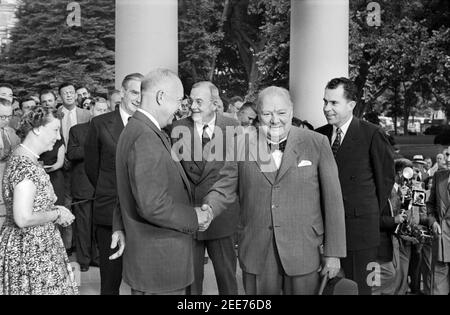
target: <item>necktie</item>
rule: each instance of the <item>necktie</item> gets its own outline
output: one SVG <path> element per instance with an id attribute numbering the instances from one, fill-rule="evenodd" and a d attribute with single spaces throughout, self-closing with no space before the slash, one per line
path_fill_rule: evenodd
<path id="1" fill-rule="evenodd" d="M 271 143 L 270 142 L 268 143 L 269 147 L 269 150 L 272 152 L 276 150 L 278 150 L 284 153 L 286 146 L 287 140 L 285 140 L 277 144 Z"/>
<path id="2" fill-rule="evenodd" d="M 337 128 L 336 131 L 336 137 L 332 145 L 332 151 L 335 158 L 338 150 L 341 144 L 341 136 L 342 132 L 340 128 Z"/>
<path id="3" fill-rule="evenodd" d="M 3 145 L 3 151 L 0 160 L 3 160 L 7 158 L 11 152 L 11 143 L 7 134 L 7 131 L 4 129 L 6 128 L 1 128 L 1 134 Z"/>
<path id="4" fill-rule="evenodd" d="M 204 125 L 203 127 L 202 140 L 202 147 L 203 147 L 208 143 L 209 143 L 211 139 L 210 138 L 207 132 L 208 125 Z"/>

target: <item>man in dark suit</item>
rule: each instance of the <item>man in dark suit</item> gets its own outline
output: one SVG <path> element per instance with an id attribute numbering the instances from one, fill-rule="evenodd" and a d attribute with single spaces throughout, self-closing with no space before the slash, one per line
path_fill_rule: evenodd
<path id="1" fill-rule="evenodd" d="M 118 295 L 122 276 L 122 263 L 120 259 L 110 261 L 109 257 L 112 253 L 110 248 L 111 244 L 113 215 L 113 211 L 116 206 L 117 200 L 116 173 L 115 165 L 116 153 L 116 146 L 120 135 L 129 118 L 140 104 L 140 93 L 142 74 L 135 73 L 126 76 L 123 81 L 121 90 L 122 102 L 118 110 L 96 117 L 91 121 L 85 145 L 85 169 L 89 180 L 95 189 L 93 219 L 100 258 L 101 295 Z M 116 241 L 120 235 L 115 233 L 114 237 Z"/>
<path id="2" fill-rule="evenodd" d="M 80 265 L 80 271 L 88 271 L 90 263 L 97 265 L 98 253 L 96 244 L 94 241 L 92 216 L 93 206 L 94 188 L 87 177 L 84 164 L 85 154 L 84 147 L 88 132 L 90 122 L 79 124 L 72 127 L 69 132 L 69 139 L 67 151 L 67 159 L 72 162 L 71 188 L 73 200 L 72 210 L 76 219 L 74 227 L 76 231 L 75 236 L 75 241 L 77 252 L 77 260 Z M 92 117 L 96 117 L 109 111 L 108 105 L 105 100 L 97 99 L 91 108 Z"/>
<path id="3" fill-rule="evenodd" d="M 234 245 L 233 236 L 237 230 L 239 215 L 239 203 L 234 203 L 219 216 L 215 218 L 210 227 L 204 232 L 199 232 L 195 235 L 194 254 L 194 269 L 195 279 L 190 288 L 190 294 L 201 295 L 204 275 L 204 257 L 206 248 L 213 264 L 219 293 L 223 295 L 237 295 L 236 267 L 237 259 Z M 192 102 L 191 110 L 192 116 L 174 122 L 172 136 L 178 136 L 177 127 L 183 127 L 188 128 L 190 136 L 187 144 L 193 149 L 197 144 L 199 149 L 203 154 L 203 148 L 209 144 L 211 139 L 217 137 L 223 137 L 222 144 L 226 145 L 226 126 L 238 127 L 237 121 L 216 113 L 219 96 L 219 89 L 211 82 L 203 81 L 193 85 L 190 95 Z M 193 193 L 195 206 L 201 206 L 203 198 L 219 177 L 219 172 L 225 161 L 207 161 L 207 149 L 204 155 L 199 153 L 198 158 L 194 155 L 195 150 L 191 150 L 190 160 L 182 160 L 181 163 L 189 179 Z M 173 138 L 173 143 L 184 139 Z M 217 127 L 221 132 L 214 132 Z M 198 141 L 193 141 L 196 136 Z"/>
<path id="4" fill-rule="evenodd" d="M 259 92 L 257 104 L 260 126 L 258 130 L 247 131 L 237 136 L 238 155 L 227 154 L 225 165 L 220 172 L 220 177 L 205 198 L 202 209 L 210 207 L 214 211 L 221 211 L 231 204 L 239 197 L 242 228 L 239 245 L 239 260 L 243 273 L 244 288 L 247 294 L 275 295 L 283 292 L 287 294 L 317 294 L 319 287 L 319 268 L 322 264 L 322 275 L 328 274 L 331 278 L 335 277 L 340 268 L 340 257 L 344 257 L 346 252 L 345 237 L 344 212 L 336 165 L 326 138 L 314 132 L 297 128 L 291 125 L 293 114 L 293 106 L 288 90 L 277 87 L 269 87 Z M 320 250 L 323 244 L 323 261 L 321 261 Z"/>
<path id="5" fill-rule="evenodd" d="M 324 103 L 324 114 L 329 124 L 316 130 L 328 137 L 339 169 L 339 176 L 345 209 L 346 225 L 347 257 L 341 261 L 346 277 L 358 282 L 359 294 L 371 294 L 371 289 L 367 279 L 372 269 L 367 270 L 369 264 L 375 262 L 377 257 L 377 250 L 380 240 L 380 214 L 385 207 L 394 182 L 394 171 L 393 150 L 381 128 L 365 121 L 353 117 L 353 110 L 356 105 L 357 95 L 357 88 L 351 80 L 344 78 L 338 78 L 330 81 L 325 88 Z"/>
<path id="6" fill-rule="evenodd" d="M 183 294 L 188 286 L 193 282 L 193 241 L 192 234 L 196 232 L 200 225 L 202 229 L 207 228 L 212 219 L 212 211 L 193 210 L 190 183 L 180 163 L 175 161 L 172 157 L 170 142 L 168 136 L 162 129 L 171 123 L 183 99 L 183 86 L 177 75 L 171 71 L 164 69 L 158 69 L 149 73 L 142 82 L 142 103 L 121 135 L 118 143 L 116 160 L 118 193 L 120 204 L 120 215 L 116 207 L 114 218 L 114 231 L 124 231 L 126 235 L 126 249 L 119 248 L 117 257 L 123 252 L 123 279 L 132 289 L 133 295 L 158 294 Z"/>

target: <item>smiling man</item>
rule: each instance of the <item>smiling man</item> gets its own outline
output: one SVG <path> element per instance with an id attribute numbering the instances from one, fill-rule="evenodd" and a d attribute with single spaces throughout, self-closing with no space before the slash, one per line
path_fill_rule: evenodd
<path id="1" fill-rule="evenodd" d="M 394 169 L 393 150 L 381 128 L 368 122 L 353 117 L 353 110 L 356 106 L 357 96 L 357 90 L 355 84 L 347 78 L 335 78 L 328 83 L 325 89 L 323 112 L 329 124 L 316 130 L 327 136 L 337 163 L 345 210 L 347 249 L 347 257 L 341 261 L 346 277 L 357 282 L 360 295 L 371 295 L 371 288 L 367 282 L 368 274 L 374 270 L 368 268 L 369 264 L 376 261 L 378 247 L 380 240 L 380 215 L 382 210 L 386 205 L 393 186 L 395 173 Z"/>
<path id="2" fill-rule="evenodd" d="M 243 147 L 237 146 L 239 150 L 269 154 L 273 168 L 265 168 L 261 158 L 250 157 L 246 160 L 227 161 L 219 174 L 220 176 L 205 198 L 203 208 L 211 207 L 213 211 L 222 211 L 239 197 L 242 229 L 239 245 L 239 260 L 243 273 L 244 286 L 246 293 L 251 295 L 302 294 L 316 294 L 319 286 L 319 268 L 321 264 L 319 248 L 323 243 L 324 258 L 321 271 L 324 276 L 327 272 L 331 278 L 335 277 L 340 268 L 340 258 L 345 256 L 345 237 L 344 212 L 336 165 L 326 137 L 314 132 L 292 126 L 293 104 L 288 91 L 283 88 L 272 86 L 261 91 L 258 96 L 257 107 L 260 123 L 259 132 L 249 133 L 249 141 L 242 141 Z M 259 148 L 254 150 L 245 143 L 258 143 Z"/>

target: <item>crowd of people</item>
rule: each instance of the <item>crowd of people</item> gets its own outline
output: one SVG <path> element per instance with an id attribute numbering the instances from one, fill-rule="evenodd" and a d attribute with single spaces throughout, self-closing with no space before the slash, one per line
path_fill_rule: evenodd
<path id="1" fill-rule="evenodd" d="M 244 289 L 247 294 L 318 294 L 322 278 L 341 281 L 360 295 L 421 293 L 421 276 L 424 294 L 449 294 L 447 212 L 450 201 L 448 192 L 450 153 L 437 154 L 435 166 L 430 159 L 417 156 L 411 161 L 403 159 L 394 160 L 394 148 L 381 128 L 353 116 L 358 94 L 355 84 L 347 78 L 332 78 L 324 88 L 323 111 L 328 124 L 315 130 L 309 123 L 293 116 L 293 103 L 288 90 L 274 86 L 262 89 L 255 100 L 245 100 L 238 96 L 224 102 L 217 87 L 210 81 L 195 82 L 186 98 L 182 83 L 176 74 L 166 69 L 156 69 L 145 75 L 133 72 L 123 79 L 121 89 L 112 91 L 107 98 L 92 95 L 86 87 L 63 82 L 56 91 L 44 88 L 38 95 L 15 99 L 13 86 L 0 83 L 0 107 L 2 198 L 0 206 L 5 208 L 6 218 L 0 230 L 0 294 L 78 294 L 69 260 L 74 249 L 82 273 L 92 266 L 100 266 L 101 295 L 117 295 L 123 279 L 134 295 L 157 294 L 202 295 L 205 251 L 212 262 L 220 295 L 238 295 L 237 262 L 241 266 Z M 417 224 L 432 231 L 433 241 L 416 243 L 397 231 L 414 221 L 416 209 L 418 214 Z M 438 250 L 437 258 L 432 260 L 434 247 Z"/>

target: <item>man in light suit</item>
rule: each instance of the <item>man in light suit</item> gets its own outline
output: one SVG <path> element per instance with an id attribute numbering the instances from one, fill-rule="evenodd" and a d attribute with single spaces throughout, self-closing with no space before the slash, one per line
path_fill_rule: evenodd
<path id="1" fill-rule="evenodd" d="M 202 209 L 211 208 L 213 212 L 222 210 L 239 196 L 243 229 L 240 236 L 238 257 L 243 273 L 244 288 L 247 294 L 316 294 L 319 286 L 319 268 L 321 264 L 320 248 L 323 244 L 323 258 L 322 275 L 328 274 L 331 278 L 335 277 L 340 268 L 340 257 L 344 257 L 346 252 L 345 237 L 344 212 L 336 165 L 326 137 L 310 131 L 292 127 L 293 106 L 288 90 L 277 87 L 269 87 L 259 93 L 257 103 L 260 126 L 258 131 L 242 133 L 238 141 L 238 161 L 230 161 L 230 155 L 220 173 L 221 177 L 205 198 Z"/>
<path id="2" fill-rule="evenodd" d="M 358 283 L 359 294 L 370 295 L 372 291 L 368 278 L 369 274 L 374 271 L 369 264 L 376 261 L 378 247 L 380 243 L 380 215 L 387 202 L 394 183 L 395 172 L 394 167 L 393 150 L 383 130 L 374 124 L 353 117 L 353 110 L 356 105 L 357 91 L 355 84 L 347 78 L 337 78 L 330 81 L 325 88 L 324 103 L 324 114 L 329 124 L 316 130 L 327 136 L 337 163 L 345 210 L 347 249 L 347 257 L 341 261 L 346 277 Z"/>
<path id="3" fill-rule="evenodd" d="M 158 69 L 149 73 L 144 79 L 141 86 L 142 102 L 119 138 L 116 157 L 117 185 L 120 207 L 116 208 L 114 216 L 114 231 L 124 231 L 126 238 L 125 251 L 123 244 L 112 258 L 120 256 L 123 251 L 123 279 L 132 289 L 133 295 L 156 294 L 183 294 L 194 278 L 193 261 L 193 235 L 199 228 L 206 229 L 213 218 L 212 211 L 193 210 L 192 195 L 189 181 L 180 163 L 172 159 L 171 147 L 169 137 L 162 129 L 171 123 L 183 100 L 183 86 L 177 75 L 171 71 L 164 69 Z"/>
<path id="4" fill-rule="evenodd" d="M 188 160 L 182 160 L 181 163 L 189 179 L 195 206 L 201 206 L 204 197 L 208 191 L 217 180 L 224 161 L 207 161 L 208 155 L 207 147 L 211 144 L 210 140 L 217 137 L 222 137 L 222 143 L 226 144 L 226 126 L 237 127 L 239 122 L 231 118 L 225 117 L 221 114 L 216 114 L 219 91 L 213 83 L 204 80 L 193 85 L 190 95 L 192 102 L 192 116 L 174 122 L 172 130 L 173 143 L 184 139 L 179 139 L 176 131 L 182 128 L 189 130 L 189 135 L 183 140 L 189 140 L 186 147 L 197 148 L 200 152 L 197 159 L 192 149 Z M 221 295 L 238 295 L 236 272 L 237 257 L 234 247 L 233 236 L 237 230 L 239 215 L 239 203 L 233 203 L 221 215 L 216 217 L 207 231 L 195 233 L 194 260 L 195 280 L 190 289 L 190 294 L 201 295 L 204 275 L 204 257 L 206 248 L 213 264 L 219 293 Z M 203 148 L 207 148 L 203 156 Z M 199 141 L 194 141 L 194 136 Z"/>
<path id="5" fill-rule="evenodd" d="M 129 119 L 140 105 L 140 91 L 143 75 L 138 73 L 128 74 L 123 80 L 121 89 L 122 101 L 119 109 L 96 117 L 91 121 L 85 144 L 85 169 L 89 180 L 95 189 L 95 198 L 93 207 L 93 220 L 96 240 L 99 248 L 101 283 L 101 295 L 118 295 L 122 277 L 122 264 L 121 259 L 111 261 L 108 257 L 112 254 L 111 245 L 113 213 L 117 203 L 116 166 L 116 149 L 120 134 L 127 124 Z M 115 234 L 116 242 L 119 235 Z"/>
<path id="6" fill-rule="evenodd" d="M 432 285 L 432 291 L 434 295 L 448 295 L 450 291 L 450 209 L 449 187 L 450 179 L 450 170 L 442 170 L 434 173 L 430 195 L 426 204 L 427 206 L 429 226 L 433 229 L 435 237 L 433 241 L 433 264 L 434 270 Z M 450 163 L 450 157 L 446 160 Z"/>

